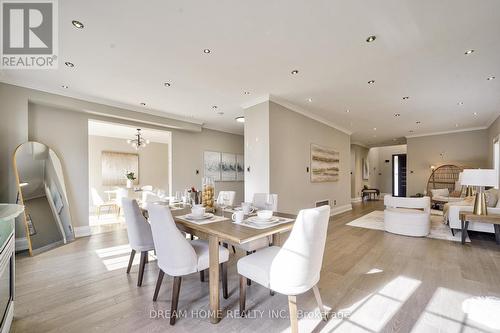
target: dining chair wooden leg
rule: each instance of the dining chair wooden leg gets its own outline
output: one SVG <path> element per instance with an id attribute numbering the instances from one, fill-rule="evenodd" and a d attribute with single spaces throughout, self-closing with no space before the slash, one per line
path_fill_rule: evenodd
<path id="1" fill-rule="evenodd" d="M 318 307 L 320 311 L 322 318 L 325 321 L 327 321 L 328 317 L 323 304 L 319 290 L 318 286 L 316 285 L 314 285 L 312 289 L 313 289 L 314 295 L 318 304 Z"/>
<path id="2" fill-rule="evenodd" d="M 136 251 L 133 248 L 130 255 L 130 256 L 128 265 L 126 273 L 129 274 L 132 266 Z"/>
<path id="3" fill-rule="evenodd" d="M 294 333 L 298 333 L 298 326 L 297 309 L 296 296 L 288 296 L 289 312 L 291 328 L 291 332 Z"/>
<path id="4" fill-rule="evenodd" d="M 164 273 L 160 268 L 157 281 L 155 290 L 154 292 L 153 301 L 157 301 L 157 299 L 164 275 Z"/>
<path id="5" fill-rule="evenodd" d="M 170 325 L 174 325 L 177 317 L 177 309 L 182 278 L 181 276 L 177 276 L 175 277 L 174 277 L 172 293 L 171 309 L 170 314 Z"/>
<path id="6" fill-rule="evenodd" d="M 251 284 L 251 280 L 249 279 L 245 279 L 248 281 L 246 282 L 249 287 Z M 253 253 L 251 251 L 247 251 L 246 254 L 247 256 Z"/>
<path id="7" fill-rule="evenodd" d="M 203 270 L 199 272 L 200 274 L 200 282 L 205 282 L 205 276 L 204 272 L 206 271 Z"/>
<path id="8" fill-rule="evenodd" d="M 141 254 L 139 269 L 137 286 L 142 286 L 142 282 L 144 273 L 145 266 L 147 253 L 149 253 L 146 251 L 142 251 Z"/>
<path id="9" fill-rule="evenodd" d="M 234 255 L 236 252 L 235 247 L 233 244 L 232 248 Z"/>
<path id="10" fill-rule="evenodd" d="M 241 275 L 240 276 L 239 290 L 240 292 L 239 298 L 240 316 L 244 317 L 243 316 L 245 315 L 246 295 L 247 279 L 245 276 Z"/>
<path id="11" fill-rule="evenodd" d="M 228 293 L 227 274 L 227 263 L 221 263 L 220 266 L 222 281 L 223 298 L 226 299 L 228 299 Z"/>

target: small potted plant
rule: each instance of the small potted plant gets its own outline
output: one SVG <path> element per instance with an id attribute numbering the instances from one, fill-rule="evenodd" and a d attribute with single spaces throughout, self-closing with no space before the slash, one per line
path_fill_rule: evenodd
<path id="1" fill-rule="evenodd" d="M 128 188 L 132 188 L 134 180 L 136 180 L 135 173 L 133 172 L 126 172 L 126 176 L 127 180 L 126 187 Z"/>

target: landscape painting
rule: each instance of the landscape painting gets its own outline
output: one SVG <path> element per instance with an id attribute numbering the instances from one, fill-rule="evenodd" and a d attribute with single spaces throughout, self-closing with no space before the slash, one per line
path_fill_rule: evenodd
<path id="1" fill-rule="evenodd" d="M 334 182 L 339 180 L 340 163 L 339 152 L 332 149 L 320 146 L 315 144 L 311 144 L 310 160 L 311 168 L 311 182 Z"/>
<path id="2" fill-rule="evenodd" d="M 236 158 L 236 179 L 239 181 L 243 181 L 244 179 L 244 155 L 237 155 Z"/>
<path id="3" fill-rule="evenodd" d="M 126 172 L 133 172 L 136 178 L 134 182 L 135 186 L 139 184 L 139 154 L 116 152 L 104 151 L 101 153 L 102 185 L 107 186 L 115 186 L 126 185 Z"/>
<path id="4" fill-rule="evenodd" d="M 236 155 L 234 154 L 226 153 L 222 153 L 221 156 L 221 180 L 224 181 L 235 181 L 236 179 Z"/>
<path id="5" fill-rule="evenodd" d="M 221 153 L 219 152 L 205 151 L 204 154 L 204 176 L 212 178 L 215 181 L 220 181 L 221 179 Z"/>

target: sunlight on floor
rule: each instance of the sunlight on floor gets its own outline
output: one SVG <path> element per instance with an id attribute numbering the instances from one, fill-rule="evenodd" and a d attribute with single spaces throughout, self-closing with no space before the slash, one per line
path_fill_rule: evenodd
<path id="1" fill-rule="evenodd" d="M 372 268 L 374 269 L 371 269 L 367 272 L 364 274 L 371 275 L 369 274 L 374 274 L 383 272 L 383 270 L 376 268 Z"/>
<path id="2" fill-rule="evenodd" d="M 491 298 L 481 297 L 472 297 L 468 294 L 445 288 L 439 286 L 436 290 L 412 330 L 412 332 L 442 331 L 451 332 L 463 332 L 466 327 L 470 330 L 492 332 L 490 331 L 500 329 L 500 320 L 499 316 L 500 310 L 500 300 Z"/>
<path id="3" fill-rule="evenodd" d="M 100 249 L 94 250 L 99 258 L 106 258 L 102 260 L 102 261 L 108 271 L 111 271 L 124 268 L 128 266 L 131 250 L 129 244 L 117 246 Z M 140 253 L 136 253 L 134 260 L 132 265 L 138 265 L 140 261 Z M 153 251 L 148 252 L 148 261 L 156 260 L 156 256 L 155 256 Z"/>
<path id="4" fill-rule="evenodd" d="M 325 326 L 321 332 L 378 332 L 383 329 L 386 323 L 394 316 L 404 303 L 415 291 L 421 285 L 420 281 L 403 276 L 399 276 L 383 286 L 380 290 L 370 294 L 346 308 L 337 311 L 341 313 L 350 313 L 350 316 L 345 318 L 332 318 Z"/>

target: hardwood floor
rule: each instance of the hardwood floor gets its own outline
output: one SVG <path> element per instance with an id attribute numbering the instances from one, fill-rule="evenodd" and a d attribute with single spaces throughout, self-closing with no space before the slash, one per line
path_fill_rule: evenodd
<path id="1" fill-rule="evenodd" d="M 353 211 L 333 217 L 329 227 L 321 279 L 319 286 L 324 306 L 335 311 L 344 311 L 348 318 L 333 318 L 323 323 L 312 291 L 297 297 L 298 311 L 315 311 L 316 315 L 306 312 L 299 320 L 299 331 L 330 332 L 412 332 L 493 332 L 493 328 L 475 323 L 473 314 L 463 313 L 463 301 L 474 296 L 500 296 L 500 248 L 488 237 L 473 238 L 471 244 L 424 238 L 412 238 L 389 234 L 381 231 L 345 226 L 348 222 L 376 209 L 383 209 L 382 202 L 355 203 Z M 254 283 L 246 290 L 248 318 L 230 318 L 237 316 L 239 281 L 236 271 L 236 260 L 245 253 L 232 254 L 228 267 L 229 299 L 219 298 L 226 315 L 218 325 L 212 325 L 206 317 L 208 309 L 208 281 L 200 282 L 199 275 L 195 274 L 183 278 L 178 307 L 181 312 L 174 327 L 169 325 L 169 319 L 160 315 L 170 309 L 173 278 L 166 275 L 156 303 L 152 302 L 158 270 L 154 259 L 147 263 L 142 287 L 137 287 L 138 256 L 130 274 L 125 274 L 130 252 L 127 248 L 126 229 L 79 239 L 72 243 L 31 258 L 22 254 L 17 256 L 15 316 L 12 332 L 158 332 L 162 331 L 199 332 L 215 331 L 232 332 L 280 332 L 289 330 L 288 299 L 282 295 L 270 296 L 268 290 Z"/>

